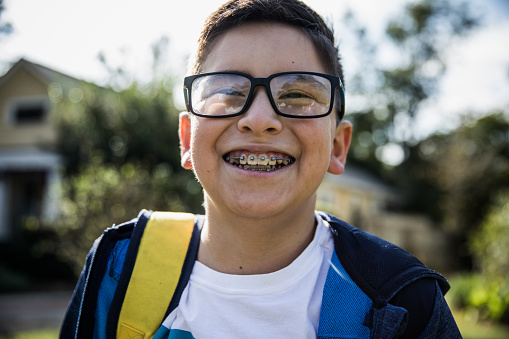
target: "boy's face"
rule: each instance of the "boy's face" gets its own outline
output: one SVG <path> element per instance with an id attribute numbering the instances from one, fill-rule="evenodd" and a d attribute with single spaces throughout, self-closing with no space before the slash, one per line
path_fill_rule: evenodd
<path id="1" fill-rule="evenodd" d="M 204 189 L 207 213 L 213 212 L 253 218 L 263 218 L 315 208 L 315 193 L 327 171 L 336 174 L 342 174 L 350 141 L 351 125 L 345 121 L 336 126 L 336 114 L 334 110 L 329 116 L 313 119 L 294 119 L 278 116 L 270 104 L 266 90 L 257 86 L 249 109 L 243 115 L 229 118 L 204 118 L 182 114 L 180 132 L 182 152 L 182 163 L 185 168 L 192 168 Z M 231 30 L 222 35 L 215 43 L 203 66 L 203 72 L 236 71 L 247 73 L 254 77 L 265 77 L 278 72 L 299 71 L 327 73 L 311 41 L 298 29 L 286 25 L 266 23 L 250 23 Z M 267 158 L 274 157 L 289 159 L 289 164 L 273 171 L 255 171 L 241 168 L 230 163 L 225 157 L 238 157 L 242 154 L 259 158 L 264 154 Z"/>

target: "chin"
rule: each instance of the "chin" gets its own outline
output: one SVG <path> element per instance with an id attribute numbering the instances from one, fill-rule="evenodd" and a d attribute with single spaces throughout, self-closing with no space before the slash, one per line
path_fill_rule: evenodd
<path id="1" fill-rule="evenodd" d="M 280 197 L 275 197 L 268 199 L 266 197 L 254 197 L 248 198 L 242 202 L 237 200 L 235 204 L 231 206 L 233 211 L 241 217 L 255 220 L 268 219 L 280 216 L 288 216 L 289 214 L 294 215 L 299 212 L 303 212 L 306 208 L 305 206 L 310 206 L 306 203 L 298 203 L 293 200 L 289 201 Z M 312 205 L 314 208 L 314 202 Z"/>
<path id="2" fill-rule="evenodd" d="M 282 213 L 285 209 L 284 206 L 279 206 L 278 202 L 270 203 L 271 202 L 255 203 L 254 204 L 251 202 L 247 204 L 237 204 L 233 209 L 236 213 L 245 218 L 255 219 L 259 219 L 270 218 Z"/>

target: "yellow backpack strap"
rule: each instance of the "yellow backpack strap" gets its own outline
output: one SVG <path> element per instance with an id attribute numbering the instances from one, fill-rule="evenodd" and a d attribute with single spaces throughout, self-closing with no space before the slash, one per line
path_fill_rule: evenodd
<path id="1" fill-rule="evenodd" d="M 160 327 L 169 304 L 177 286 L 193 231 L 194 223 L 194 215 L 186 213 L 158 212 L 153 212 L 145 227 L 140 243 L 133 270 L 121 309 L 117 329 L 117 339 L 141 339 L 152 338 Z"/>

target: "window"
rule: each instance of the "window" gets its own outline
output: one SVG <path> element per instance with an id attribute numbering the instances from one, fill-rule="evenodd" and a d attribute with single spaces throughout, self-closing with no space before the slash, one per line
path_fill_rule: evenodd
<path id="1" fill-rule="evenodd" d="M 32 107 L 18 107 L 15 113 L 15 122 L 18 124 L 26 123 L 43 122 L 45 115 L 45 111 L 44 107 L 40 106 L 34 106 Z"/>
<path id="2" fill-rule="evenodd" d="M 47 98 L 33 97 L 27 97 L 25 98 L 18 98 L 12 101 L 10 105 L 10 109 L 9 120 L 12 125 L 39 124 L 45 122 L 48 110 L 48 105 Z"/>

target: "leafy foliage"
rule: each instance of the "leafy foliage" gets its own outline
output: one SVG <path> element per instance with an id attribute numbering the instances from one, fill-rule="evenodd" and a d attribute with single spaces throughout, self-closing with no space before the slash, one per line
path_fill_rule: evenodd
<path id="1" fill-rule="evenodd" d="M 60 236 L 60 243 L 65 244 L 59 248 L 58 256 L 73 266 L 78 274 L 86 254 L 92 243 L 105 229 L 113 224 L 119 224 L 135 217 L 141 209 L 185 211 L 186 207 L 182 203 L 185 199 L 179 191 L 179 183 L 188 183 L 187 192 L 200 193 L 200 185 L 194 180 L 190 180 L 185 176 L 172 173 L 168 165 L 164 163 L 157 165 L 150 173 L 142 164 L 129 162 L 119 167 L 112 164 L 105 164 L 97 157 L 83 167 L 80 172 L 68 177 L 64 182 L 61 206 L 61 217 L 55 226 Z"/>
<path id="2" fill-rule="evenodd" d="M 372 73 L 376 75 L 356 74 L 349 88 L 356 102 L 362 102 L 356 110 L 347 114 L 354 125 L 354 135 L 350 160 L 376 173 L 395 178 L 392 170 L 398 163 L 390 163 L 385 156 L 389 147 L 399 146 L 404 160 L 409 154 L 409 148 L 418 142 L 415 124 L 415 119 L 424 101 L 434 95 L 441 76 L 446 72 L 447 64 L 444 56 L 449 46 L 454 40 L 466 35 L 476 27 L 478 20 L 470 12 L 466 4 L 448 1 L 434 0 L 422 0 L 407 4 L 402 14 L 389 22 L 385 32 L 390 46 L 382 46 L 392 51 L 395 61 L 390 65 L 383 65 L 378 58 L 380 47 L 369 40 L 365 31 L 350 15 L 345 18 L 349 27 L 353 27 L 356 33 L 363 66 L 359 73 Z"/>
<path id="3" fill-rule="evenodd" d="M 460 305 L 473 308 L 479 311 L 481 318 L 489 318 L 509 323 L 509 282 L 507 278 L 509 271 L 509 190 L 498 195 L 495 203 L 478 229 L 470 234 L 469 239 L 470 249 L 473 255 L 474 262 L 478 270 L 476 274 L 461 276 L 455 279 L 455 287 L 452 297 L 454 302 Z"/>
<path id="4" fill-rule="evenodd" d="M 0 0 L 0 36 L 1 38 L 2 34 L 8 34 L 12 33 L 13 29 L 12 25 L 9 23 L 1 19 L 2 17 L 3 12 L 5 11 L 4 0 Z"/>
<path id="5" fill-rule="evenodd" d="M 471 269 L 471 255 L 467 248 L 467 235 L 477 229 L 494 203 L 496 195 L 509 187 L 509 137 L 506 133 L 509 129 L 509 122 L 503 113 L 496 113 L 477 120 L 467 121 L 455 131 L 448 134 L 436 134 L 409 148 L 409 155 L 405 162 L 396 168 L 394 172 L 398 178 L 399 187 L 407 196 L 407 208 L 415 212 L 424 213 L 430 217 L 455 239 L 455 244 L 458 248 L 459 268 Z"/>
<path id="6" fill-rule="evenodd" d="M 507 134 L 509 127 L 509 122 L 503 113 L 495 113 L 469 123 L 465 122 L 463 126 L 449 134 L 440 134 L 429 137 L 410 149 L 410 155 L 407 161 L 396 170 L 399 174 L 399 178 L 406 178 L 403 183 L 414 209 L 420 209 L 442 221 L 445 228 L 455 233 L 464 234 L 471 230 L 475 229 L 485 216 L 488 209 L 495 201 L 496 193 L 509 187 L 509 138 Z"/>
<path id="7" fill-rule="evenodd" d="M 203 214 L 201 188 L 191 171 L 185 170 L 180 166 L 180 153 L 178 135 L 178 111 L 173 103 L 173 79 L 159 76 L 150 83 L 143 86 L 136 82 L 123 89 L 118 86 L 117 91 L 88 84 L 72 88 L 66 88 L 54 82 L 49 89 L 50 97 L 55 104 L 55 115 L 59 133 L 58 149 L 65 161 L 65 172 L 62 184 L 60 218 L 55 226 L 58 232 L 60 244 L 66 244 L 58 248 L 58 256 L 69 263 L 78 272 L 82 265 L 87 250 L 106 227 L 123 222 L 135 217 L 141 209 L 183 211 Z"/>
<path id="8" fill-rule="evenodd" d="M 74 279 L 74 273 L 69 265 L 55 254 L 58 248 L 62 246 L 59 242 L 59 237 L 53 229 L 44 227 L 40 227 L 40 221 L 33 217 L 28 217 L 24 221 L 22 230 L 17 234 L 15 242 L 4 243 L 0 248 L 0 293 L 16 292 L 31 289 L 41 289 L 45 283 L 49 283 L 55 281 L 68 281 Z"/>
<path id="9" fill-rule="evenodd" d="M 178 110 L 174 107 L 172 93 L 168 90 L 171 86 L 155 85 L 141 89 L 135 85 L 118 93 L 110 90 L 87 86 L 70 90 L 78 93 L 75 98 L 71 95 L 61 99 L 57 106 L 57 123 L 59 127 L 59 150 L 65 160 L 66 176 L 70 178 L 85 172 L 90 164 L 110 164 L 118 171 L 131 167 L 136 170 L 138 177 L 143 176 L 145 181 L 139 179 L 139 183 L 148 183 L 155 173 L 160 173 L 163 168 L 168 180 L 168 184 L 155 189 L 166 189 L 180 200 L 181 209 L 192 211 L 200 211 L 201 197 L 192 172 L 183 169 L 180 165 L 180 155 L 178 135 Z"/>
<path id="10" fill-rule="evenodd" d="M 468 313 L 474 315 L 474 320 L 484 320 L 489 319 L 504 323 L 509 323 L 508 313 L 509 307 L 509 282 L 501 277 L 492 278 L 478 273 L 466 273 L 454 277 L 450 282 L 452 287 L 447 296 L 449 302 L 457 307 L 466 309 Z"/>
<path id="11" fill-rule="evenodd" d="M 476 265 L 480 271 L 491 278 L 505 280 L 509 274 L 509 190 L 499 195 L 496 202 L 492 207 L 478 230 L 477 230 L 470 235 L 470 240 L 471 250 L 474 256 Z M 507 297 L 509 299 L 509 285 L 506 291 Z"/>
<path id="12" fill-rule="evenodd" d="M 465 268 L 471 265 L 466 243 L 466 234 L 478 228 L 494 200 L 495 194 L 509 186 L 509 141 L 507 134 L 509 123 L 503 113 L 494 113 L 481 119 L 465 118 L 464 125 L 455 131 L 431 136 L 421 141 L 416 134 L 415 119 L 423 103 L 434 96 L 441 78 L 447 70 L 447 52 L 451 44 L 472 32 L 479 25 L 479 20 L 470 11 L 467 3 L 432 0 L 408 2 L 402 14 L 388 23 L 385 32 L 396 61 L 384 66 L 378 58 L 381 47 L 369 41 L 369 35 L 351 16 L 346 18 L 349 27 L 354 27 L 361 51 L 363 70 L 353 78 L 350 88 L 357 110 L 349 114 L 354 126 L 352 146 L 348 160 L 394 183 L 402 190 L 407 199 L 405 209 L 431 216 L 437 224 L 456 237 L 459 252 L 466 259 L 462 264 Z M 403 162 L 391 164 L 385 159 L 386 150 L 397 145 L 403 155 Z M 369 76 L 365 74 L 374 72 L 377 76 Z"/>

